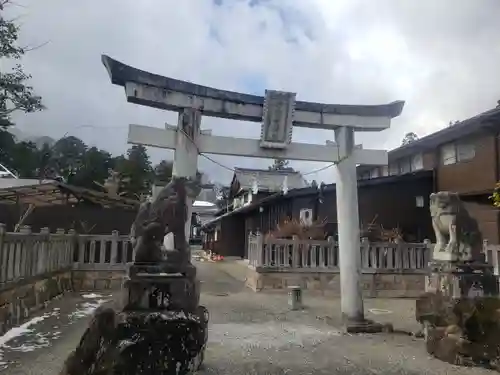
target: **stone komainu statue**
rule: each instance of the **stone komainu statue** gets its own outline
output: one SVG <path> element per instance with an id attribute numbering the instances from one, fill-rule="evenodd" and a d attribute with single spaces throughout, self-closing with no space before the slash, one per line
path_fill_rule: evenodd
<path id="1" fill-rule="evenodd" d="M 187 244 L 185 229 L 185 224 L 188 218 L 188 213 L 186 201 L 186 197 L 196 197 L 200 190 L 199 181 L 192 181 L 185 178 L 173 178 L 171 182 L 164 187 L 153 201 L 146 201 L 141 204 L 137 215 L 130 232 L 131 242 L 135 250 L 136 256 L 134 260 L 137 262 L 158 262 L 162 260 L 161 248 L 161 244 L 165 235 L 172 232 L 174 236 L 174 245 L 175 249 L 182 252 L 186 250 Z"/>
<path id="2" fill-rule="evenodd" d="M 470 261 L 480 259 L 483 245 L 482 236 L 476 220 L 471 217 L 461 201 L 457 193 L 449 192 L 438 192 L 430 195 L 430 210 L 432 223 L 436 238 L 436 244 L 433 253 L 433 260 L 454 261 Z"/>
<path id="3" fill-rule="evenodd" d="M 141 204 L 137 215 L 130 232 L 131 242 L 135 250 L 135 262 L 160 262 L 162 259 L 161 245 L 164 237 L 167 233 L 172 232 L 178 236 L 183 236 L 183 232 L 186 219 L 186 209 L 185 196 L 182 181 L 177 180 L 173 180 L 162 190 L 157 198 L 153 201 L 146 201 Z"/>

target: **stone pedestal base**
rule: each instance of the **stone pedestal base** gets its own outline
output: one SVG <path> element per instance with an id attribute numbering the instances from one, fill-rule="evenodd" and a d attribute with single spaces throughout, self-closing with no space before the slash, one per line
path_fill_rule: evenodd
<path id="1" fill-rule="evenodd" d="M 127 291 L 122 312 L 118 313 L 111 309 L 98 309 L 75 351 L 68 357 L 61 375 L 191 375 L 202 365 L 208 335 L 208 322 L 209 318 L 207 309 L 199 304 L 200 289 L 196 276 L 196 268 L 189 263 L 183 264 L 166 262 L 135 264 L 131 266 L 124 287 Z"/>
<path id="2" fill-rule="evenodd" d="M 141 266 L 133 265 L 130 269 L 129 276 L 125 280 L 124 286 L 128 291 L 125 296 L 125 311 L 161 311 L 165 310 L 174 311 L 186 311 L 193 312 L 199 304 L 200 291 L 199 282 L 196 278 L 196 268 L 190 265 L 184 269 L 184 272 L 172 272 L 171 270 L 154 266 Z"/>
<path id="3" fill-rule="evenodd" d="M 114 358 L 113 375 L 138 375 L 142 374 L 161 375 L 186 375 L 191 374 L 198 370 L 203 361 L 207 339 L 208 311 L 203 307 L 199 305 L 196 314 L 177 312 L 151 313 L 138 313 L 132 312 L 124 313 L 123 322 L 117 326 L 117 351 Z"/>
<path id="4" fill-rule="evenodd" d="M 424 327 L 424 336 L 428 353 L 444 361 L 454 364 L 469 365 L 474 364 L 483 365 L 487 364 L 494 365 L 499 361 L 500 349 L 500 300 L 498 296 L 498 280 L 493 274 L 492 266 L 482 263 L 468 263 L 430 262 L 431 271 L 427 292 L 416 301 L 416 318 Z"/>

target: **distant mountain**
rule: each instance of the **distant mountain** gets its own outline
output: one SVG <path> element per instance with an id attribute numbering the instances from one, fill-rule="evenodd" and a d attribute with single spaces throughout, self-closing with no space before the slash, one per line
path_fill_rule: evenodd
<path id="1" fill-rule="evenodd" d="M 37 148 L 41 148 L 44 144 L 48 144 L 49 146 L 53 146 L 56 140 L 48 136 L 38 136 L 26 133 L 14 127 L 8 129 L 9 132 L 15 136 L 17 142 L 34 142 Z"/>

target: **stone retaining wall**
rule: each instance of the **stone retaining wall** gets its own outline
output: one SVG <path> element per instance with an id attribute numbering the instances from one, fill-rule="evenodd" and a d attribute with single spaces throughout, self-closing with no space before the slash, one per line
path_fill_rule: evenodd
<path id="1" fill-rule="evenodd" d="M 73 282 L 73 290 L 78 291 L 110 290 L 112 289 L 116 290 L 122 288 L 123 279 L 126 274 L 126 270 L 99 270 L 95 271 L 85 270 L 75 270 L 72 272 Z"/>
<path id="2" fill-rule="evenodd" d="M 61 295 L 65 292 L 72 290 L 72 283 L 71 270 L 68 270 L 56 272 L 38 277 L 35 277 L 4 285 L 0 290 L 0 335 L 2 335 L 12 327 L 20 325 L 25 321 L 36 311 L 44 307 L 52 299 Z"/>
<path id="3" fill-rule="evenodd" d="M 246 273 L 246 286 L 256 292 L 267 291 L 285 290 L 290 286 L 298 285 L 307 290 L 319 292 L 323 294 L 334 296 L 340 296 L 340 273 L 330 270 L 322 272 L 303 270 L 291 272 L 263 269 L 248 267 Z M 412 270 L 408 272 L 403 271 L 393 272 L 384 270 L 384 271 L 366 273 L 362 273 L 363 293 L 365 297 L 396 298 L 415 298 L 420 296 L 425 290 L 425 273 Z"/>

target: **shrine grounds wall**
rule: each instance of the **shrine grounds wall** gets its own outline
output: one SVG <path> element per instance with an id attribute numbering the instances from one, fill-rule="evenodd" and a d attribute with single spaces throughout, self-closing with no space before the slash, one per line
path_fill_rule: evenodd
<path id="1" fill-rule="evenodd" d="M 49 301 L 62 295 L 66 292 L 72 290 L 72 278 L 70 269 L 66 269 L 28 278 L 15 282 L 2 285 L 0 292 L 0 335 L 2 335 L 11 328 L 23 323 L 27 319 L 35 312 L 44 307 Z"/>
<path id="2" fill-rule="evenodd" d="M 289 286 L 300 286 L 302 289 L 328 296 L 336 297 L 340 297 L 340 272 L 330 271 L 321 272 L 315 271 L 296 271 L 291 272 L 274 270 L 266 272 L 268 270 L 258 269 L 253 269 L 249 267 L 246 274 L 246 286 L 256 292 L 277 291 L 286 291 Z M 397 272 L 381 271 L 382 272 L 363 273 L 361 278 L 362 282 L 363 297 L 372 298 L 415 298 L 421 295 L 425 290 L 425 272 L 411 271 L 407 272 L 401 271 Z"/>
<path id="3" fill-rule="evenodd" d="M 126 274 L 126 269 L 121 270 L 99 270 L 95 271 L 75 270 L 72 273 L 73 291 L 91 291 L 116 290 L 121 288 L 123 283 L 123 279 Z"/>
<path id="4" fill-rule="evenodd" d="M 47 227 L 34 234 L 27 225 L 18 232 L 7 232 L 5 225 L 0 223 L 0 335 L 28 319 L 33 313 L 42 308 L 51 300 L 63 296 L 65 292 L 121 289 L 123 277 L 126 273 L 128 263 L 134 258 L 128 236 L 120 236 L 116 231 L 109 235 L 79 235 L 72 231 L 67 232 L 59 228 L 54 234 Z"/>

